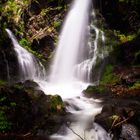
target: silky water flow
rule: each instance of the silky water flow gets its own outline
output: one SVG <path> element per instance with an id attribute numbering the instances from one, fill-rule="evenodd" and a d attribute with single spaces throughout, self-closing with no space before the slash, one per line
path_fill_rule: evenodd
<path id="1" fill-rule="evenodd" d="M 20 74 L 20 81 L 24 81 L 29 79 L 33 80 L 39 84 L 41 90 L 42 90 L 47 94 L 55 95 L 57 94 L 61 96 L 66 105 L 66 111 L 70 114 L 68 118 L 68 122 L 55 134 L 49 137 L 53 140 L 111 140 L 110 135 L 100 126 L 94 122 L 94 117 L 101 112 L 102 108 L 99 104 L 99 100 L 90 99 L 83 96 L 82 92 L 91 82 L 93 72 L 96 65 L 97 59 L 103 60 L 108 55 L 107 50 L 105 47 L 105 37 L 104 32 L 97 28 L 95 24 L 96 18 L 95 12 L 93 8 L 91 17 L 92 19 L 89 25 L 89 13 L 91 9 L 91 0 L 74 0 L 74 1 L 66 18 L 60 35 L 58 45 L 56 48 L 48 76 L 46 81 L 46 74 L 45 69 L 41 63 L 30 53 L 25 49 L 21 47 L 16 39 L 10 30 L 6 29 L 7 32 L 13 43 L 14 48 L 18 58 Z M 98 77 L 95 83 L 99 83 L 100 72 L 98 72 Z M 98 41 L 102 42 L 100 47 Z M 90 32 L 94 30 L 94 33 Z"/>

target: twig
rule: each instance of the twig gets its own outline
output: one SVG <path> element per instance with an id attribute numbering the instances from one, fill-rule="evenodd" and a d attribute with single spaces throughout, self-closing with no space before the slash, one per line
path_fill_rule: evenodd
<path id="1" fill-rule="evenodd" d="M 71 128 L 67 125 L 68 128 L 76 135 L 82 140 L 86 140 L 84 139 Z"/>
<path id="2" fill-rule="evenodd" d="M 125 122 L 130 119 L 130 117 L 120 122 L 113 126 L 116 127 L 121 124 Z"/>

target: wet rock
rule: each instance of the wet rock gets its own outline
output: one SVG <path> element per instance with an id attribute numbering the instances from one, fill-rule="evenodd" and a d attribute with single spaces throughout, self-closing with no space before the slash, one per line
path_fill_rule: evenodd
<path id="1" fill-rule="evenodd" d="M 32 45 L 31 44 L 32 49 L 41 53 L 46 58 L 48 58 L 50 54 L 54 49 L 54 38 L 52 36 L 44 34 L 45 35 L 40 36 L 38 39 L 34 39 Z"/>
<path id="2" fill-rule="evenodd" d="M 0 89 L 0 114 L 2 114 L 4 118 L 1 120 L 0 118 L 0 133 L 4 132 L 4 134 L 8 132 L 10 134 L 14 133 L 17 134 L 22 134 L 24 135 L 28 133 L 31 133 L 31 135 L 35 135 L 36 134 L 46 136 L 56 132 L 60 127 L 63 124 L 64 120 L 65 110 L 63 102 L 60 96 L 55 95 L 57 96 L 45 95 L 43 92 L 36 88 L 36 83 L 29 81 L 25 81 L 25 85 L 20 83 L 13 86 L 1 86 Z M 7 124 L 8 124 L 5 128 L 1 127 L 3 121 Z M 29 86 L 26 86 L 28 82 Z"/>
<path id="3" fill-rule="evenodd" d="M 36 89 L 39 85 L 35 82 L 31 80 L 27 80 L 23 83 L 20 84 L 24 84 L 24 87 L 27 88 L 32 88 Z"/>
<path id="4" fill-rule="evenodd" d="M 0 30 L 0 34 L 2 37 L 0 40 L 0 68 L 1 66 L 0 73 L 0 78 L 1 80 L 5 80 L 9 82 L 9 83 L 17 81 L 18 77 L 18 66 L 17 57 L 15 51 L 14 51 L 12 43 L 7 34 L 6 31 L 4 31 Z M 16 73 L 15 71 L 16 69 Z"/>
<path id="5" fill-rule="evenodd" d="M 140 140 L 140 133 L 137 127 L 133 125 L 129 124 L 124 124 L 122 125 L 121 138 L 128 140 Z"/>

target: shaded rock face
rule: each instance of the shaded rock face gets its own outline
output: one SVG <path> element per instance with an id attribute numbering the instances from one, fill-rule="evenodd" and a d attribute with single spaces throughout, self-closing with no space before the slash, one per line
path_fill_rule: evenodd
<path id="1" fill-rule="evenodd" d="M 8 37 L 8 36 L 5 31 L 3 32 L 4 31 L 0 31 L 0 36 L 1 34 L 2 38 L 0 41 L 0 69 L 1 67 L 0 72 L 0 78 L 1 80 L 5 80 L 9 82 L 12 82 L 17 81 L 18 77 L 18 63 L 16 54 L 13 48 L 12 42 L 11 41 Z"/>
<path id="2" fill-rule="evenodd" d="M 26 81 L 24 84 L 20 83 L 10 87 L 6 86 L 0 86 L 0 114 L 2 114 L 5 116 L 4 119 L 0 119 L 0 125 L 1 127 L 2 121 L 6 122 L 7 126 L 8 127 L 2 128 L 0 127 L 0 133 L 4 132 L 8 132 L 10 134 L 14 134 L 18 135 L 23 134 L 30 133 L 30 135 L 36 135 L 34 134 L 42 135 L 46 135 L 46 136 L 56 132 L 60 127 L 64 121 L 64 117 L 63 119 L 61 118 L 65 116 L 65 111 L 63 102 L 60 96 L 49 96 L 45 95 L 42 91 L 38 90 L 38 86 L 35 82 L 31 81 Z"/>
<path id="3" fill-rule="evenodd" d="M 108 0 L 93 0 L 93 4 L 96 8 L 100 10 L 100 11 L 103 15 L 106 20 L 106 21 L 110 28 L 118 29 L 124 32 L 129 31 L 137 31 L 137 30 L 140 26 L 139 22 L 140 20 L 140 9 L 139 11 L 140 2 L 138 1 L 131 1 L 131 0 L 126 1 L 112 0 L 114 1 Z"/>
<path id="4" fill-rule="evenodd" d="M 56 0 L 51 1 L 41 0 L 36 0 L 38 1 L 31 0 L 31 4 L 29 6 L 29 11 L 33 14 L 38 14 L 42 11 L 40 10 L 47 7 L 46 6 L 56 7 L 60 5 L 63 6 L 66 4 L 67 4 L 72 0 L 60 0 L 62 1 Z"/>
<path id="5" fill-rule="evenodd" d="M 123 139 L 132 140 L 139 140 L 140 138 L 139 136 L 140 134 L 139 130 L 137 129 L 138 128 L 133 125 L 129 124 L 125 124 L 123 125 L 122 126 L 121 136 Z"/>
<path id="6" fill-rule="evenodd" d="M 53 52 L 54 48 L 55 48 L 54 44 L 54 40 L 52 36 L 48 35 L 45 35 L 39 39 L 34 39 L 32 45 L 31 44 L 32 49 L 41 53 L 42 55 L 43 53 L 43 56 L 47 59 L 48 58 L 50 53 Z"/>
<path id="7" fill-rule="evenodd" d="M 112 99 L 108 101 L 107 105 L 106 102 L 102 110 L 101 114 L 97 115 L 95 119 L 95 123 L 96 122 L 99 124 L 109 132 L 111 132 L 113 135 L 113 140 L 123 139 L 130 140 L 138 140 L 140 139 L 140 135 L 139 122 L 138 120 L 139 116 L 137 113 L 137 112 L 140 108 L 140 106 L 139 102 L 130 100 L 131 99 Z"/>
<path id="8" fill-rule="evenodd" d="M 117 96 L 109 91 L 102 91 L 99 89 L 97 88 L 102 88 L 101 86 L 99 87 L 95 87 L 94 90 L 94 94 L 92 89 L 92 93 L 86 96 L 97 98 L 102 100 L 102 103 L 103 107 L 101 113 L 95 117 L 95 122 L 99 124 L 108 132 L 112 134 L 113 134 L 113 140 L 119 140 L 123 139 L 130 140 L 128 139 L 135 140 L 139 140 L 140 138 L 140 124 L 139 126 L 140 120 L 140 112 L 139 114 L 140 106 L 139 99 L 140 97 L 135 95 L 129 96 L 131 95 L 123 96 L 124 95 Z M 89 91 L 87 92 L 91 92 L 88 88 Z"/>

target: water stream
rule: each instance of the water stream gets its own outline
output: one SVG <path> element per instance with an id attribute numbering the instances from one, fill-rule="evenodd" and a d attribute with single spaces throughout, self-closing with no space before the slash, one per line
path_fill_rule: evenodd
<path id="1" fill-rule="evenodd" d="M 60 36 L 59 40 L 58 45 L 54 54 L 54 58 L 52 61 L 52 65 L 50 69 L 49 74 L 48 81 L 45 80 L 45 71 L 43 66 L 33 55 L 19 45 L 16 39 L 10 30 L 6 30 L 12 40 L 18 58 L 21 76 L 20 75 L 20 80 L 23 81 L 30 79 L 35 81 L 39 84 L 41 89 L 47 94 L 56 95 L 54 94 L 59 94 L 62 98 L 66 104 L 66 109 L 69 114 L 69 120 L 64 128 L 65 132 L 61 129 L 55 134 L 50 137 L 53 140 L 111 140 L 111 138 L 105 130 L 100 126 L 94 122 L 94 116 L 100 113 L 102 108 L 99 104 L 100 101 L 92 99 L 87 98 L 82 95 L 82 91 L 90 84 L 94 70 L 96 64 L 99 59 L 103 60 L 107 54 L 105 47 L 105 36 L 103 32 L 94 25 L 94 22 L 89 23 L 89 15 L 91 7 L 91 0 L 74 0 L 74 1 L 66 18 Z M 93 10 L 92 15 L 92 21 L 96 20 L 95 12 Z M 100 69 L 97 75 L 98 75 L 96 81 L 98 82 L 100 75 Z M 95 31 L 92 35 L 91 31 Z"/>
<path id="2" fill-rule="evenodd" d="M 37 59 L 34 55 L 29 52 L 19 44 L 16 38 L 13 34 L 9 29 L 6 29 L 6 31 L 11 39 L 14 47 L 14 49 L 17 55 L 19 66 L 19 71 L 20 75 L 19 77 L 19 81 L 23 82 L 27 80 L 35 80 L 33 81 L 45 80 L 46 73 L 45 70 L 44 66 Z"/>

